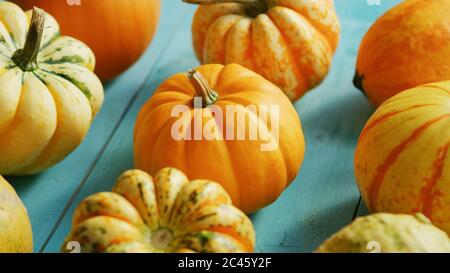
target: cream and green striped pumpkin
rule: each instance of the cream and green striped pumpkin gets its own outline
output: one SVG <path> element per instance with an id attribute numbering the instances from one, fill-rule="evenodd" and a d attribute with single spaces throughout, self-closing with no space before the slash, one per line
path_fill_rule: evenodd
<path id="1" fill-rule="evenodd" d="M 450 253 L 450 240 L 445 232 L 434 226 L 427 217 L 420 213 L 414 215 L 381 213 L 374 214 L 358 218 L 350 224 L 334 234 L 321 245 L 315 252 L 320 253 Z"/>
<path id="2" fill-rule="evenodd" d="M 255 241 L 255 232 L 251 222 L 245 214 L 231 204 L 231 199 L 220 184 L 206 180 L 195 180 L 191 181 L 179 170 L 172 168 L 166 168 L 159 171 L 154 178 L 145 172 L 138 170 L 130 170 L 120 176 L 112 192 L 101 192 L 88 197 L 79 204 L 73 215 L 73 228 L 62 247 L 63 252 L 72 252 L 74 245 L 79 244 L 81 252 L 116 252 L 127 253 L 200 252 L 204 253 L 253 252 Z"/>
<path id="3" fill-rule="evenodd" d="M 38 173 L 52 166 L 62 160 L 80 144 L 87 133 L 94 117 L 102 105 L 104 96 L 102 84 L 93 72 L 95 65 L 95 57 L 92 51 L 83 43 L 71 37 L 61 36 L 59 26 L 52 16 L 37 8 L 33 11 L 25 12 L 15 4 L 2 1 L 0 7 L 0 175 L 21 175 Z"/>

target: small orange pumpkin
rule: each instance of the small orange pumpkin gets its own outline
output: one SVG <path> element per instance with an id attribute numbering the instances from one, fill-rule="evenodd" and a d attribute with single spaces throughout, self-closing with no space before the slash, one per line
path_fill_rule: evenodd
<path id="1" fill-rule="evenodd" d="M 450 0 L 410 0 L 403 2 L 378 19 L 365 36 L 360 46 L 354 81 L 355 86 L 363 91 L 374 105 L 378 106 L 391 97 L 404 90 L 428 83 L 442 81 L 450 79 L 450 67 L 449 63 L 450 55 Z"/>
<path id="2" fill-rule="evenodd" d="M 110 80 L 126 70 L 141 56 L 150 43 L 155 33 L 158 24 L 160 13 L 160 0 L 80 0 L 80 5 L 69 5 L 67 0 L 13 0 L 25 10 L 31 9 L 35 6 L 44 9 L 55 17 L 61 26 L 62 33 L 76 38 L 84 42 L 94 51 L 97 61 L 95 73 L 103 80 Z"/>
<path id="3" fill-rule="evenodd" d="M 196 0 L 183 0 L 189 3 L 201 4 L 196 13 L 192 26 L 194 47 L 198 58 L 203 64 L 214 63 L 228 64 L 237 63 L 253 70 L 280 87 L 291 100 L 297 100 L 309 90 L 318 85 L 328 73 L 332 59 L 338 43 L 340 32 L 340 25 L 332 0 Z"/>
<path id="4" fill-rule="evenodd" d="M 420 86 L 400 93 L 382 104 L 367 123 L 360 137 L 356 151 L 355 160 L 355 174 L 362 196 L 370 211 L 375 212 L 405 213 L 409 214 L 420 212 L 426 215 L 434 224 L 450 234 L 450 81 Z"/>
<path id="5" fill-rule="evenodd" d="M 227 190 L 236 206 L 246 212 L 253 212 L 273 202 L 295 178 L 303 160 L 305 145 L 300 121 L 294 107 L 280 89 L 259 75 L 237 64 L 223 65 L 215 64 L 201 66 L 187 75 L 183 73 L 177 74 L 168 79 L 158 88 L 153 96 L 141 109 L 135 126 L 134 141 L 134 155 L 136 167 L 153 175 L 164 166 L 172 166 L 180 170 L 192 179 L 206 179 L 217 181 Z M 203 99 L 203 104 L 199 107 L 194 103 L 199 97 Z M 252 138 L 252 129 L 257 129 L 258 136 Z M 174 115 L 174 110 L 180 107 L 180 111 Z M 177 129 L 182 124 L 181 130 Z M 267 109 L 279 109 L 273 111 Z"/>

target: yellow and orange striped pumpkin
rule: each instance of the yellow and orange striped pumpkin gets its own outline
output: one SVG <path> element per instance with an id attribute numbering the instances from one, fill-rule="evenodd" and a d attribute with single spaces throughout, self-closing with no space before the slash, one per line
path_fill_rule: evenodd
<path id="1" fill-rule="evenodd" d="M 201 4 L 196 13 L 192 26 L 194 47 L 198 58 L 203 64 L 214 63 L 228 64 L 237 63 L 253 70 L 280 87 L 292 101 L 298 99 L 324 79 L 328 72 L 332 58 L 337 46 L 340 34 L 340 26 L 333 0 L 194 0 L 183 0 L 189 3 Z"/>
<path id="2" fill-rule="evenodd" d="M 411 213 L 420 212 L 424 214 L 437 226 L 450 233 L 450 81 L 424 85 L 402 92 L 382 104 L 368 122 L 360 137 L 355 156 L 355 174 L 362 196 L 371 212 Z"/>

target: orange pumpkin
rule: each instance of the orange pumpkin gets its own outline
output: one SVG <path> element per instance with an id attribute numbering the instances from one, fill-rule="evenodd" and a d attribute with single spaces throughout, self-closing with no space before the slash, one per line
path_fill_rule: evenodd
<path id="1" fill-rule="evenodd" d="M 189 3 L 203 4 L 197 10 L 192 26 L 194 47 L 198 58 L 203 64 L 214 63 L 220 63 L 224 64 L 237 63 L 255 71 L 280 87 L 292 101 L 298 99 L 307 91 L 318 85 L 326 76 L 330 67 L 331 60 L 337 47 L 340 33 L 340 25 L 332 0 L 197 0 L 183 0 Z"/>
<path id="2" fill-rule="evenodd" d="M 436 225 L 450 234 L 450 81 L 420 86 L 398 94 L 382 104 L 368 122 L 360 137 L 356 151 L 355 160 L 355 174 L 362 196 L 371 212 L 412 213 L 420 212 L 424 214 Z"/>
<path id="3" fill-rule="evenodd" d="M 123 72 L 138 60 L 150 43 L 156 30 L 160 14 L 160 0 L 99 0 L 91 1 L 80 0 L 80 5 L 76 5 L 76 1 L 70 1 L 75 4 L 70 6 L 66 0 L 13 0 L 25 10 L 31 9 L 35 6 L 42 8 L 55 17 L 61 26 L 62 33 L 79 39 L 84 42 L 94 51 L 97 62 L 95 73 L 103 80 L 109 80 Z"/>
<path id="4" fill-rule="evenodd" d="M 300 121 L 294 107 L 280 89 L 259 75 L 237 64 L 223 65 L 203 65 L 187 74 L 183 73 L 177 74 L 168 79 L 158 88 L 153 96 L 141 109 L 135 126 L 134 145 L 135 166 L 153 175 L 164 166 L 173 166 L 179 169 L 192 179 L 208 179 L 219 182 L 230 195 L 235 205 L 245 212 L 253 212 L 273 202 L 295 178 L 303 160 L 305 145 Z M 201 105 L 195 102 L 199 100 Z"/>
<path id="5" fill-rule="evenodd" d="M 442 81 L 450 79 L 450 66 L 448 62 L 450 58 L 450 0 L 410 0 L 403 2 L 378 19 L 365 36 L 360 46 L 354 81 L 355 86 L 362 90 L 374 105 L 378 106 L 389 98 L 404 90 L 428 83 Z"/>

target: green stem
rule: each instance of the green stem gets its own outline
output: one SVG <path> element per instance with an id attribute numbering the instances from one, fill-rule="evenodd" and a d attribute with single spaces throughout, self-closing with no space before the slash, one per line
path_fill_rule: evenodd
<path id="1" fill-rule="evenodd" d="M 216 4 L 231 3 L 235 3 L 240 4 L 244 6 L 248 15 L 252 17 L 257 17 L 259 14 L 264 13 L 268 10 L 268 6 L 266 1 L 264 0 L 183 0 L 183 2 L 191 4 L 206 5 Z"/>
<path id="2" fill-rule="evenodd" d="M 12 59 L 16 65 L 24 71 L 32 71 L 37 68 L 37 59 L 41 44 L 45 23 L 45 11 L 41 9 L 35 7 L 33 10 L 32 17 L 24 48 L 18 50 L 13 54 Z"/>
<path id="3" fill-rule="evenodd" d="M 218 100 L 219 96 L 216 91 L 213 90 L 210 86 L 205 78 L 201 73 L 194 69 L 193 69 L 189 71 L 187 75 L 192 85 L 193 85 L 197 95 L 202 97 L 202 107 L 206 107 L 213 104 Z"/>

